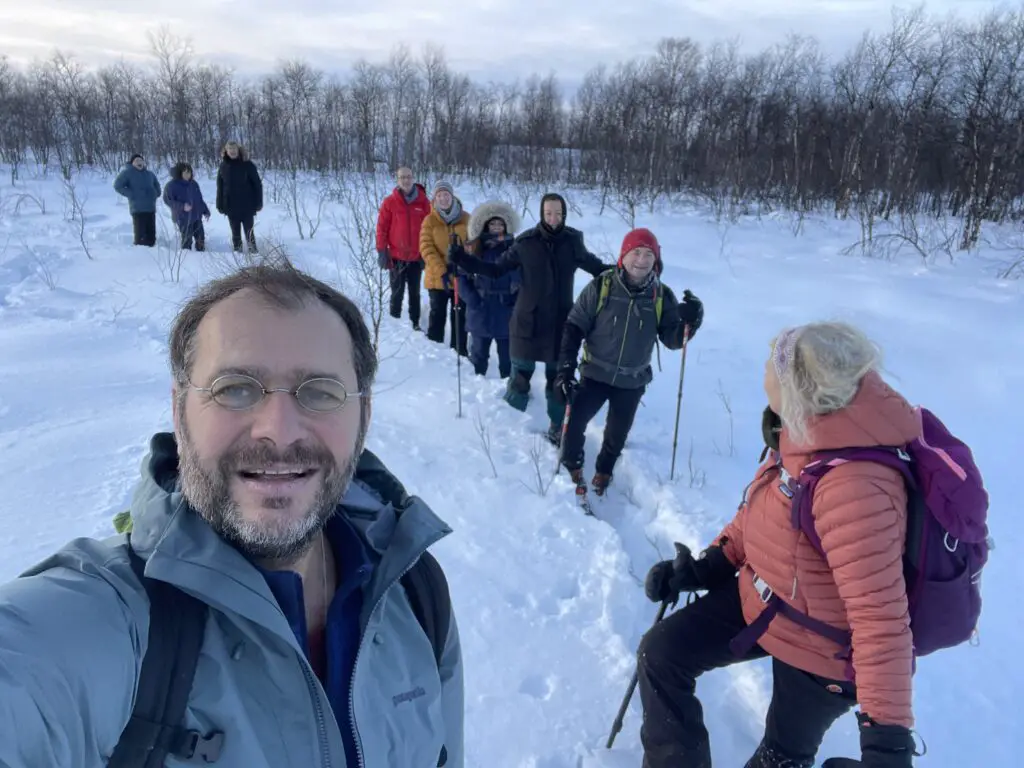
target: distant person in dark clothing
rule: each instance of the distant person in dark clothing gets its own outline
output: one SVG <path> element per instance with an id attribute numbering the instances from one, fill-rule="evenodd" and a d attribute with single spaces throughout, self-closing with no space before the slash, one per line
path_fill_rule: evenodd
<path id="1" fill-rule="evenodd" d="M 262 182 L 256 166 L 249 158 L 246 149 L 236 141 L 229 141 L 225 145 L 221 164 L 217 175 L 216 198 L 216 207 L 219 213 L 227 216 L 231 231 L 233 251 L 242 251 L 242 230 L 248 243 L 248 250 L 254 254 L 258 251 L 253 230 L 255 215 L 263 209 L 263 191 Z"/>
<path id="2" fill-rule="evenodd" d="M 203 198 L 198 182 L 194 178 L 192 166 L 187 163 L 179 162 L 171 171 L 171 178 L 164 187 L 163 201 L 170 209 L 181 236 L 181 249 L 192 249 L 194 241 L 196 251 L 203 251 L 205 247 L 205 232 L 202 218 L 209 220 L 211 213 Z"/>
<path id="3" fill-rule="evenodd" d="M 154 246 L 156 242 L 156 226 L 155 221 L 156 201 L 161 195 L 160 185 L 155 175 L 146 167 L 146 163 L 142 155 L 135 153 L 115 180 L 113 185 L 116 192 L 128 199 L 130 212 L 133 222 L 133 245 Z"/>
<path id="4" fill-rule="evenodd" d="M 515 409 L 525 412 L 530 396 L 530 381 L 538 362 L 545 365 L 546 410 L 550 424 L 546 437 L 556 446 L 560 443 L 565 404 L 556 397 L 554 388 L 564 325 L 575 300 L 574 279 L 577 270 L 582 269 L 596 277 L 612 266 L 603 264 L 599 258 L 586 249 L 582 232 L 565 225 L 567 208 L 564 198 L 552 192 L 542 197 L 540 209 L 541 219 L 536 226 L 521 233 L 495 263 L 467 253 L 460 243 L 449 250 L 449 259 L 465 272 L 496 278 L 520 269 L 521 282 L 509 327 L 511 369 L 505 399 Z"/>

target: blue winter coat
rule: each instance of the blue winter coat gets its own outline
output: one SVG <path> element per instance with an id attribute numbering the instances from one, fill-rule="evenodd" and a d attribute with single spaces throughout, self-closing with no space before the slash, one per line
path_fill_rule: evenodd
<path id="1" fill-rule="evenodd" d="M 187 181 L 182 178 L 182 169 L 176 166 L 172 171 L 172 179 L 165 185 L 163 193 L 163 201 L 171 210 L 176 224 L 179 228 L 183 228 L 188 224 L 198 221 L 204 216 L 210 216 L 210 210 L 204 200 L 198 182 L 193 178 Z M 191 204 L 191 211 L 185 211 L 185 204 Z"/>
<path id="2" fill-rule="evenodd" d="M 161 195 L 160 185 L 155 175 L 147 168 L 140 170 L 128 163 L 114 181 L 114 188 L 117 193 L 127 198 L 129 202 L 129 210 L 131 214 L 156 212 L 156 201 Z"/>
<path id="3" fill-rule="evenodd" d="M 475 336 L 498 339 L 509 339 L 509 324 L 516 301 L 521 281 L 519 269 L 497 278 L 461 273 L 458 279 L 460 297 L 466 303 L 466 326 L 468 333 Z M 484 243 L 480 257 L 484 262 L 495 263 L 516 240 L 510 235 L 500 240 L 489 240 Z"/>

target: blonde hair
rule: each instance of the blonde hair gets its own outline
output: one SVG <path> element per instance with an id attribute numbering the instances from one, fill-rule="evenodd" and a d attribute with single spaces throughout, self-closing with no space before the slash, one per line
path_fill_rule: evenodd
<path id="1" fill-rule="evenodd" d="M 840 410 L 853 401 L 864 375 L 879 368 L 882 358 L 881 351 L 864 333 L 850 324 L 839 322 L 818 322 L 795 328 L 796 338 L 791 359 L 786 362 L 780 376 L 781 420 L 790 438 L 797 444 L 804 444 L 808 441 L 810 424 L 814 417 Z"/>

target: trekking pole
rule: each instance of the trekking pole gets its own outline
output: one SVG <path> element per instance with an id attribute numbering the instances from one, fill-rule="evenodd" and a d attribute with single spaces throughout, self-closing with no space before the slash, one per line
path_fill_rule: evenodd
<path id="1" fill-rule="evenodd" d="M 676 460 L 678 442 L 679 424 L 686 360 L 687 347 L 690 334 L 688 324 L 684 326 L 684 338 L 681 353 L 681 364 L 677 397 L 677 406 L 675 418 L 674 436 L 672 452 L 672 459 L 670 473 L 670 481 L 674 479 L 674 472 Z"/>
<path id="2" fill-rule="evenodd" d="M 621 730 L 623 725 L 624 717 L 633 694 L 638 684 L 638 667 L 634 673 L 617 715 L 613 723 L 611 731 L 606 744 L 606 749 L 611 749 L 616 737 Z M 669 600 L 664 600 L 661 605 L 652 626 L 661 621 L 669 604 Z"/>
<path id="3" fill-rule="evenodd" d="M 557 452 L 555 473 L 556 477 L 560 470 L 564 456 L 564 445 L 571 413 L 571 406 L 572 394 L 566 396 L 566 402 L 565 411 L 561 428 L 561 436 Z"/>
<path id="4" fill-rule="evenodd" d="M 460 332 L 459 294 L 458 289 L 458 280 L 457 275 L 452 275 L 454 290 L 454 323 L 455 345 L 457 356 L 457 377 L 458 399 L 458 418 L 462 418 L 461 377 L 461 367 Z"/>

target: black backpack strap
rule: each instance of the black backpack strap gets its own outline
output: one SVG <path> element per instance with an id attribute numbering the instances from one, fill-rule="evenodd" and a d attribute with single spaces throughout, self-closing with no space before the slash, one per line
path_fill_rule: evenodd
<path id="1" fill-rule="evenodd" d="M 415 565 L 402 577 L 401 581 L 415 615 L 432 645 L 436 663 L 440 666 L 450 627 L 451 613 L 451 604 L 448 583 L 442 568 L 435 558 L 428 552 L 424 552 Z M 437 765 L 444 766 L 447 761 L 447 749 L 442 746 Z"/>
<path id="2" fill-rule="evenodd" d="M 142 665 L 133 712 L 108 763 L 108 768 L 162 768 L 168 754 L 184 762 L 213 763 L 219 758 L 223 744 L 223 733 L 219 731 L 206 735 L 182 727 L 203 639 L 208 611 L 207 605 L 170 584 L 144 576 L 145 563 L 132 548 L 129 535 L 127 549 L 132 568 L 146 590 L 150 603 L 149 644 Z"/>

